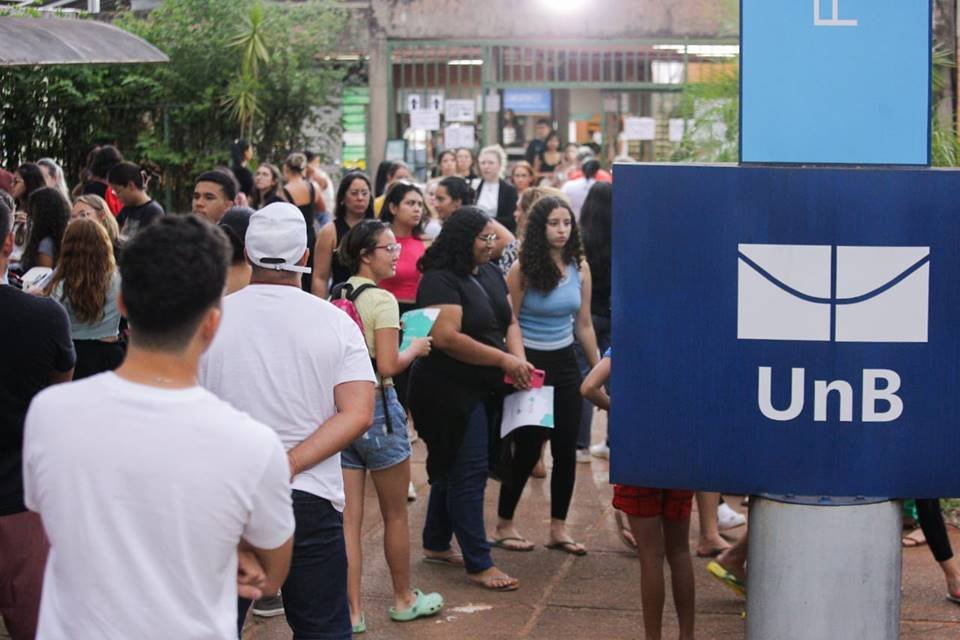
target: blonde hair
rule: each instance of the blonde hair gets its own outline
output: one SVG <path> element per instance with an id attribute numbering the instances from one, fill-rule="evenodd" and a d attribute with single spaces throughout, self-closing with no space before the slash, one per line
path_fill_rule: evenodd
<path id="1" fill-rule="evenodd" d="M 500 145 L 491 145 L 481 149 L 477 157 L 479 159 L 485 154 L 491 154 L 496 156 L 500 165 L 499 177 L 503 178 L 508 158 L 506 153 Z"/>
<path id="2" fill-rule="evenodd" d="M 116 248 L 119 241 L 119 226 L 115 218 L 109 208 L 105 200 L 99 196 L 92 194 L 78 196 L 74 201 L 74 205 L 81 203 L 86 205 L 98 212 L 97 220 L 104 228 L 110 241 L 112 246 Z"/>

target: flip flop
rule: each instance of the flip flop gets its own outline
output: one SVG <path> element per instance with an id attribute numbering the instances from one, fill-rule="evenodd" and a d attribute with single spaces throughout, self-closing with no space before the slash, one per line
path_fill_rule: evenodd
<path id="1" fill-rule="evenodd" d="M 696 552 L 696 556 L 700 558 L 715 558 L 721 555 L 726 549 L 722 548 L 715 548 L 706 553 L 703 553 L 699 551 Z"/>
<path id="2" fill-rule="evenodd" d="M 708 572 L 715 578 L 738 595 L 745 598 L 747 594 L 747 589 L 746 584 L 717 562 L 713 561 L 706 566 Z"/>
<path id="3" fill-rule="evenodd" d="M 535 546 L 533 543 L 521 537 L 504 537 L 490 542 L 491 546 L 508 551 L 519 552 L 529 552 L 534 550 Z M 530 546 L 509 545 L 505 543 L 512 542 L 525 543 Z"/>
<path id="4" fill-rule="evenodd" d="M 616 510 L 615 513 L 615 519 L 617 523 L 619 536 L 621 540 L 626 546 L 632 550 L 636 550 L 637 546 L 636 541 L 633 537 L 632 531 L 626 521 L 626 516 L 622 511 Z"/>
<path id="5" fill-rule="evenodd" d="M 452 555 L 440 557 L 424 556 L 423 561 L 427 563 L 449 566 L 460 567 L 464 566 L 463 554 L 457 553 L 450 554 Z"/>
<path id="6" fill-rule="evenodd" d="M 560 541 L 552 542 L 544 546 L 548 549 L 561 551 L 576 556 L 582 556 L 587 555 L 587 550 L 578 543 L 571 540 L 569 541 Z"/>
<path id="7" fill-rule="evenodd" d="M 495 582 L 506 579 L 511 580 L 515 580 L 505 574 L 501 576 L 495 576 L 484 578 L 477 578 L 468 574 L 467 579 L 473 584 L 492 591 L 503 592 L 514 591 L 518 589 L 519 585 L 517 581 L 501 586 L 494 585 Z"/>
<path id="8" fill-rule="evenodd" d="M 918 540 L 912 536 L 919 531 L 921 536 L 923 535 L 922 530 L 918 528 L 903 536 L 901 542 L 902 546 L 906 548 L 913 548 L 927 545 L 926 539 Z"/>
<path id="9" fill-rule="evenodd" d="M 398 611 L 392 607 L 388 609 L 390 619 L 396 622 L 407 622 L 415 620 L 422 617 L 434 616 L 442 610 L 444 603 L 443 597 L 438 593 L 425 594 L 417 588 L 412 591 L 417 597 L 414 603 L 408 610 Z"/>

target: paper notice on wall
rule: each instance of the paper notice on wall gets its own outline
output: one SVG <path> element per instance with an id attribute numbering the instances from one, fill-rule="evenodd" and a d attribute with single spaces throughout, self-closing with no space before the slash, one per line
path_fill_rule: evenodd
<path id="1" fill-rule="evenodd" d="M 685 130 L 685 123 L 684 119 L 678 118 L 671 118 L 669 121 L 669 140 L 672 142 L 682 142 Z"/>
<path id="2" fill-rule="evenodd" d="M 448 149 L 455 148 L 466 148 L 471 149 L 476 145 L 475 136 L 475 127 L 472 125 L 452 125 L 444 128 L 444 148 Z"/>
<path id="3" fill-rule="evenodd" d="M 540 388 L 517 392 L 509 395 L 504 399 L 503 414 L 501 425 L 501 438 L 505 437 L 517 428 L 525 426 L 537 426 L 549 428 L 554 428 L 554 386 L 544 386 Z"/>
<path id="4" fill-rule="evenodd" d="M 440 112 L 430 109 L 419 109 L 410 113 L 410 127 L 415 130 L 434 131 L 440 129 Z"/>
<path id="5" fill-rule="evenodd" d="M 628 140 L 638 140 L 642 141 L 649 140 L 654 140 L 656 137 L 656 120 L 651 117 L 626 117 L 624 121 L 623 139 Z"/>
<path id="6" fill-rule="evenodd" d="M 435 111 L 442 112 L 444 109 L 444 94 L 440 93 L 429 94 L 426 107 Z"/>
<path id="7" fill-rule="evenodd" d="M 445 118 L 447 122 L 475 122 L 476 116 L 475 101 L 467 99 L 448 99 L 445 103 Z"/>

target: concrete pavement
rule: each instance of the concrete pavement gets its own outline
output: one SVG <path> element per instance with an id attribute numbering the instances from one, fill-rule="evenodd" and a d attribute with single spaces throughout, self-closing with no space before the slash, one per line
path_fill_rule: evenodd
<path id="1" fill-rule="evenodd" d="M 461 569 L 421 563 L 420 531 L 426 510 L 425 448 L 421 442 L 414 446 L 414 478 L 421 498 L 410 505 L 410 534 L 413 563 L 413 584 L 425 591 L 440 591 L 446 599 L 446 608 L 438 617 L 402 624 L 389 621 L 386 611 L 392 604 L 392 589 L 382 550 L 382 526 L 370 482 L 365 508 L 364 559 L 364 604 L 369 640 L 496 639 L 524 638 L 534 640 L 642 638 L 638 560 L 620 541 L 610 502 L 612 497 L 607 462 L 595 459 L 591 464 L 579 464 L 577 485 L 568 521 L 571 534 L 586 545 L 590 554 L 578 558 L 546 549 L 549 520 L 549 480 L 530 480 L 516 517 L 522 533 L 538 545 L 534 552 L 521 553 L 493 550 L 496 564 L 522 581 L 518 592 L 493 593 L 468 584 Z M 938 640 L 960 638 L 960 606 L 946 601 L 942 574 L 926 547 L 905 550 L 902 611 L 902 638 Z M 739 640 L 745 637 L 744 604 L 705 572 L 706 560 L 694 558 L 697 594 L 697 636 L 703 639 Z M 280 640 L 292 637 L 282 617 L 265 620 L 249 618 L 243 640 Z M 493 531 L 499 485 L 492 481 L 488 485 L 486 505 L 487 531 Z M 668 585 L 664 639 L 676 638 L 676 623 Z M 696 548 L 696 512 L 692 520 L 691 549 Z M 960 534 L 951 528 L 953 548 L 960 549 Z M 604 425 L 598 424 L 594 434 L 599 437 Z M 727 501 L 739 509 L 739 498 Z"/>

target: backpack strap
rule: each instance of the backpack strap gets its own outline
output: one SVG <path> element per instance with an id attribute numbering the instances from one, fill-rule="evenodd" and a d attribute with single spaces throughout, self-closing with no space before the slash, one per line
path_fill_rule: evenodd
<path id="1" fill-rule="evenodd" d="M 348 287 L 346 298 L 351 302 L 355 302 L 360 295 L 365 291 L 369 289 L 375 289 L 380 288 L 375 284 L 365 283 L 355 289 L 350 285 L 346 284 L 343 286 Z"/>
<path id="2" fill-rule="evenodd" d="M 350 283 L 342 283 L 335 287 L 331 292 L 331 299 L 337 299 L 344 298 L 353 303 L 357 300 L 362 293 L 367 290 L 379 288 L 376 284 L 368 283 L 363 284 L 355 289 Z M 389 434 L 393 434 L 393 427 L 389 412 L 389 408 L 385 391 L 385 386 L 380 384 L 380 392 L 387 432 Z M 377 374 L 377 364 L 375 358 L 370 358 L 375 374 Z"/>

